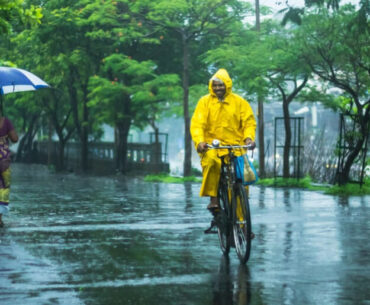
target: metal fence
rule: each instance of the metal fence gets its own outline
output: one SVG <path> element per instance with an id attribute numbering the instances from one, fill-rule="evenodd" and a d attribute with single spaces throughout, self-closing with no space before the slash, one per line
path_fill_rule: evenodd
<path id="1" fill-rule="evenodd" d="M 169 165 L 167 161 L 167 151 L 162 152 L 162 143 L 128 143 L 127 154 L 127 170 L 133 172 L 148 173 L 165 172 L 169 172 Z M 95 142 L 88 145 L 88 167 L 90 171 L 101 173 L 111 173 L 115 172 L 115 150 L 114 143 L 110 142 Z M 33 155 L 32 161 L 37 163 L 57 165 L 59 156 L 59 142 L 54 141 L 50 142 L 38 142 L 36 146 L 37 151 Z M 81 145 L 77 142 L 70 142 L 65 145 L 64 152 L 64 165 L 66 169 L 73 171 L 79 171 L 81 156 Z M 160 158 L 156 157 L 159 153 Z"/>

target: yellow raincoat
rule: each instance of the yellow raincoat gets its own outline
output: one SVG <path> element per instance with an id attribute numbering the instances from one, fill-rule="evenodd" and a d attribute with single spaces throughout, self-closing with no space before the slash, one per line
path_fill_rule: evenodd
<path id="1" fill-rule="evenodd" d="M 247 101 L 240 96 L 232 92 L 232 81 L 225 69 L 219 69 L 216 73 L 209 82 L 209 94 L 202 97 L 198 102 L 191 121 L 190 130 L 196 149 L 199 143 L 204 142 L 211 144 L 214 139 L 219 139 L 222 145 L 243 145 L 245 140 L 249 138 L 254 141 L 255 137 L 256 121 L 251 107 Z M 203 171 L 203 179 L 200 192 L 200 196 L 209 196 L 216 197 L 220 175 L 221 161 L 217 156 L 217 150 L 208 150 L 207 152 L 199 154 Z M 226 92 L 223 101 L 219 101 L 212 88 L 212 79 L 217 78 L 223 81 L 226 88 Z"/>

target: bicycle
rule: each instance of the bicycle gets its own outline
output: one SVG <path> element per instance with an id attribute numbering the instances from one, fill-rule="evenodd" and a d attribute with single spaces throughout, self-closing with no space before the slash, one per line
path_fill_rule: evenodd
<path id="1" fill-rule="evenodd" d="M 248 196 L 241 180 L 236 177 L 236 172 L 234 159 L 238 157 L 233 152 L 237 149 L 247 149 L 252 147 L 247 145 L 239 146 L 241 145 L 219 146 L 215 142 L 211 145 L 207 146 L 211 149 L 228 149 L 228 154 L 219 157 L 221 160 L 221 174 L 218 189 L 218 199 L 220 206 L 219 211 L 215 212 L 211 227 L 215 225 L 217 228 L 217 232 L 219 239 L 221 249 L 224 255 L 228 255 L 233 241 L 238 258 L 244 265 L 249 259 L 251 248 L 252 232 L 251 219 Z"/>

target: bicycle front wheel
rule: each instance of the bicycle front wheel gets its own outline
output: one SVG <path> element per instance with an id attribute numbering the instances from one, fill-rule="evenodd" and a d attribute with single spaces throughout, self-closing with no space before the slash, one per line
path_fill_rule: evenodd
<path id="1" fill-rule="evenodd" d="M 236 251 L 240 261 L 243 264 L 247 262 L 249 258 L 251 249 L 251 219 L 250 212 L 249 203 L 246 191 L 244 187 L 241 183 L 236 183 L 235 185 L 232 203 L 233 217 L 233 231 L 235 246 Z"/>
<path id="2" fill-rule="evenodd" d="M 221 249 L 224 255 L 228 255 L 230 249 L 231 241 L 230 237 L 231 233 L 231 228 L 229 219 L 231 211 L 228 196 L 227 186 L 220 183 L 218 198 L 220 205 L 220 212 L 217 214 L 216 219 L 219 240 Z"/>

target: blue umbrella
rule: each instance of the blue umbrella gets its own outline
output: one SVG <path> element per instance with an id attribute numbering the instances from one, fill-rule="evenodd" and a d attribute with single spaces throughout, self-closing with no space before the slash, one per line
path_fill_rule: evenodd
<path id="1" fill-rule="evenodd" d="M 36 90 L 42 88 L 50 87 L 48 84 L 38 77 L 30 72 L 18 68 L 0 67 L 0 92 L 2 96 L 9 93 L 25 91 L 29 91 Z"/>
<path id="2" fill-rule="evenodd" d="M 38 90 L 38 89 L 50 87 L 47 83 L 32 73 L 22 69 L 16 68 L 4 67 L 0 67 L 0 87 L 1 111 L 2 109 L 2 97 L 3 95 L 15 92 L 29 91 Z"/>

